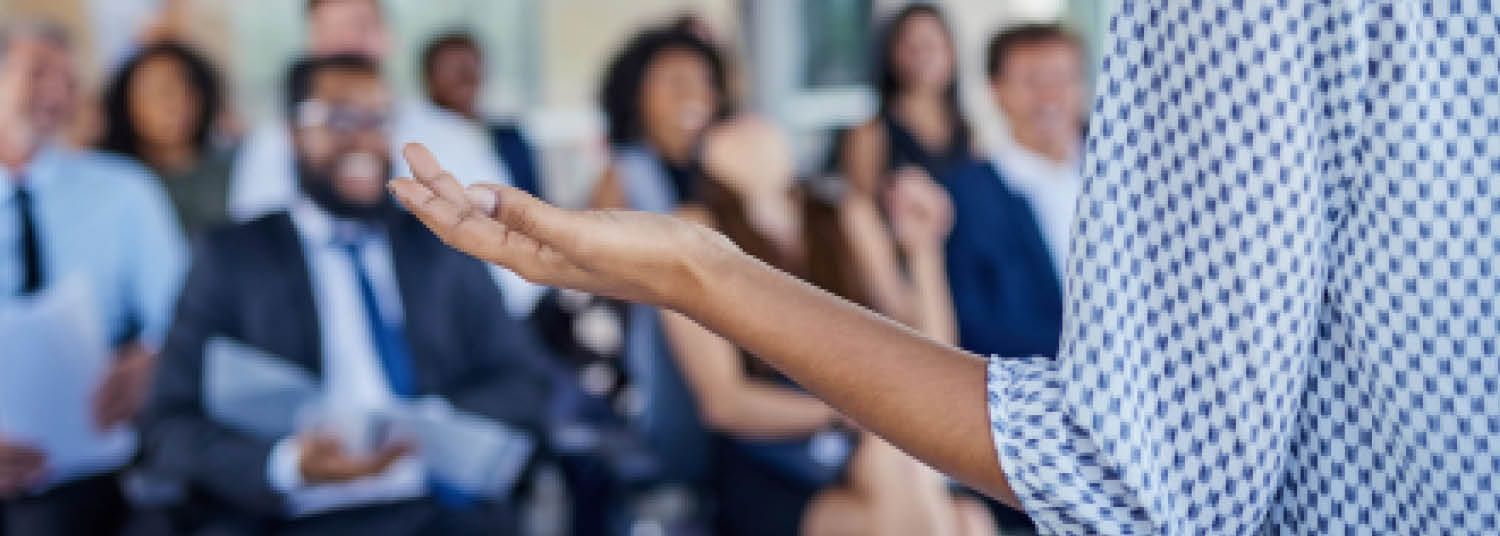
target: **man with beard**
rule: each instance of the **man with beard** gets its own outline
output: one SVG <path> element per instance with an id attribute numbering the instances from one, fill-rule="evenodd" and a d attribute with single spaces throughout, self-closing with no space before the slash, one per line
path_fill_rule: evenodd
<path id="1" fill-rule="evenodd" d="M 155 463 L 190 484 L 193 512 L 210 510 L 229 513 L 210 521 L 249 532 L 398 534 L 493 532 L 515 526 L 510 505 L 466 495 L 433 474 L 407 442 L 399 440 L 352 446 L 330 431 L 367 426 L 369 416 L 389 415 L 393 408 L 436 403 L 486 417 L 536 436 L 548 395 L 540 358 L 527 334 L 507 315 L 498 289 L 482 265 L 448 249 L 395 208 L 382 187 L 391 172 L 386 134 L 390 100 L 375 63 L 359 56 L 328 56 L 300 61 L 293 69 L 288 90 L 288 121 L 291 126 L 301 197 L 288 209 L 209 234 L 197 250 L 168 340 L 149 413 L 148 434 Z M 224 337 L 282 359 L 321 379 L 322 395 L 316 426 L 280 439 L 257 438 L 214 417 L 203 389 L 207 344 Z"/>

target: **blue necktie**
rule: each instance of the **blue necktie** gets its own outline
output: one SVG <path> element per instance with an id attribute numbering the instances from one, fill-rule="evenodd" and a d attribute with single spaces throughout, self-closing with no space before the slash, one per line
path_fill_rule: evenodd
<path id="1" fill-rule="evenodd" d="M 412 359 L 403 326 L 398 323 L 384 321 L 371 279 L 362 259 L 361 250 L 365 241 L 361 239 L 339 241 L 348 258 L 356 276 L 372 341 L 391 390 L 398 398 L 409 399 L 417 395 Z M 466 508 L 475 503 L 473 499 L 461 491 L 438 480 L 429 478 L 429 491 L 440 504 L 452 508 Z"/>

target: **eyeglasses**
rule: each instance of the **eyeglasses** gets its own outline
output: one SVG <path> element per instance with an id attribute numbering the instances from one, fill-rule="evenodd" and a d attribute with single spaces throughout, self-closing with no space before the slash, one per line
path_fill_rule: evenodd
<path id="1" fill-rule="evenodd" d="M 309 100 L 299 104 L 296 111 L 296 123 L 299 128 L 312 128 L 321 127 L 326 128 L 338 134 L 352 134 L 365 131 L 384 130 L 389 122 L 389 113 L 384 111 L 373 112 L 348 106 L 333 105 L 319 100 Z"/>

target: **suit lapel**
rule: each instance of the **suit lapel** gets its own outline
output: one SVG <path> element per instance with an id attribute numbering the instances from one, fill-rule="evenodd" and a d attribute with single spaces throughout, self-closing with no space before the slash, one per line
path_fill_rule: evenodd
<path id="1" fill-rule="evenodd" d="M 269 239 L 269 245 L 271 268 L 282 273 L 280 295 L 281 308 L 269 312 L 282 318 L 286 337 L 295 341 L 296 355 L 286 357 L 321 377 L 322 355 L 321 327 L 312 288 L 308 265 L 301 241 L 289 215 L 282 213 L 277 215 Z"/>

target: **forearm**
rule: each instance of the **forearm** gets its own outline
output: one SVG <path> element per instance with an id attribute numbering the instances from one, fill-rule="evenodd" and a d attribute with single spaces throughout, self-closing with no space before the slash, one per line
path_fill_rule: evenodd
<path id="1" fill-rule="evenodd" d="M 873 200 L 863 193 L 855 191 L 840 207 L 840 213 L 845 233 L 850 239 L 851 254 L 865 284 L 871 306 L 883 314 L 902 321 L 915 321 L 914 316 L 903 275 L 900 273 L 898 256 L 887 234 L 887 229 Z"/>
<path id="2" fill-rule="evenodd" d="M 839 299 L 743 255 L 726 251 L 687 261 L 693 281 L 682 288 L 693 290 L 672 301 L 675 308 L 763 359 L 852 419 L 934 467 L 1009 504 L 1018 504 L 998 464 L 991 436 L 986 399 L 986 366 L 984 360 L 919 335 L 901 325 Z"/>
<path id="3" fill-rule="evenodd" d="M 706 422 L 718 431 L 743 439 L 783 439 L 804 437 L 826 428 L 838 417 L 837 411 L 818 399 L 783 386 L 751 381 L 744 384 L 731 393 L 714 393 L 708 395 L 719 399 L 698 404 Z"/>
<path id="4" fill-rule="evenodd" d="M 946 344 L 957 345 L 957 325 L 942 250 L 933 248 L 916 251 L 909 251 L 907 258 L 910 271 L 912 298 L 916 311 L 918 329 L 924 334 Z"/>

